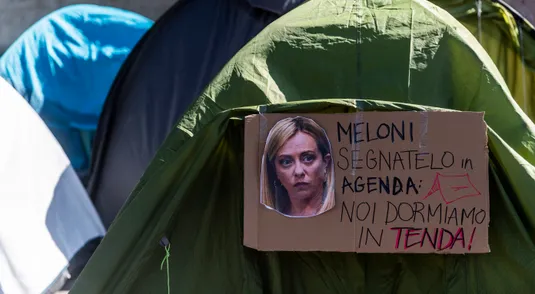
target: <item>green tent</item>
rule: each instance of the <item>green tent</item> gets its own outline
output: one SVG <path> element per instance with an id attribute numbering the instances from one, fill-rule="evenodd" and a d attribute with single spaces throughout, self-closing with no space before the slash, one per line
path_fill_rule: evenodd
<path id="1" fill-rule="evenodd" d="M 460 22 L 475 36 L 497 66 L 511 92 L 514 99 L 533 121 L 535 118 L 535 30 L 531 24 L 520 15 L 494 0 L 480 0 L 481 8 L 478 18 L 477 0 L 431 0 L 436 4 L 443 8 L 451 14 Z"/>
<path id="2" fill-rule="evenodd" d="M 302 5 L 271 24 L 241 50 L 225 67 L 172 130 L 70 293 L 167 293 L 169 285 L 171 293 L 531 293 L 535 290 L 535 196 L 535 126 L 514 102 L 504 80 L 490 58 L 471 33 L 449 14 L 431 3 L 421 0 L 313 0 Z M 242 246 L 243 214 L 243 119 L 245 115 L 261 112 L 351 112 L 360 111 L 429 110 L 438 108 L 459 110 L 484 111 L 489 126 L 491 222 L 489 233 L 491 253 L 480 255 L 426 255 L 270 252 L 259 252 Z M 169 278 L 165 267 L 160 268 L 166 252 L 159 243 L 164 236 L 170 240 Z"/>

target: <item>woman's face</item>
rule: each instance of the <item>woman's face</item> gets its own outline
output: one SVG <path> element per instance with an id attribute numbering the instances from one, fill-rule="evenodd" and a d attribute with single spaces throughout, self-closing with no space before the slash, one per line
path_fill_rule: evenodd
<path id="1" fill-rule="evenodd" d="M 323 192 L 323 184 L 326 178 L 326 169 L 330 160 L 330 155 L 322 156 L 313 137 L 304 132 L 297 132 L 294 136 L 290 137 L 280 149 L 276 155 L 275 160 L 275 166 L 277 178 L 286 189 L 290 198 L 297 200 L 305 200 L 313 197 Z"/>

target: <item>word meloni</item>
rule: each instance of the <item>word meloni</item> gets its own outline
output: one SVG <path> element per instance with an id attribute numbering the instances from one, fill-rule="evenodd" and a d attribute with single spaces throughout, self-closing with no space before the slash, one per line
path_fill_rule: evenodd
<path id="1" fill-rule="evenodd" d="M 389 139 L 393 144 L 396 140 L 405 141 L 408 133 L 408 138 L 412 143 L 414 139 L 414 133 L 413 122 L 409 122 L 407 126 L 405 121 L 401 121 L 399 125 L 394 122 L 388 123 L 381 123 L 375 126 L 370 126 L 370 123 L 366 122 L 350 122 L 346 128 L 339 122 L 337 122 L 337 128 L 338 142 L 342 142 L 342 132 L 347 139 L 349 144 L 355 144 L 363 142 L 372 142 L 372 141 Z"/>

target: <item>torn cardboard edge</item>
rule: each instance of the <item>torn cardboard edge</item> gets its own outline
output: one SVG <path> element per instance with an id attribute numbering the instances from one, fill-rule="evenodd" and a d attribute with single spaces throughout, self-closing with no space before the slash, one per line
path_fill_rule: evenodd
<path id="1" fill-rule="evenodd" d="M 317 251 L 395 253 L 438 253 L 461 254 L 491 252 L 488 243 L 489 205 L 487 129 L 482 112 L 401 112 L 369 112 L 330 114 L 283 114 L 275 113 L 247 116 L 245 120 L 244 172 L 244 245 L 262 251 Z M 275 125 L 284 118 L 302 117 L 311 119 L 325 131 L 330 142 L 332 163 L 334 167 L 334 207 L 317 215 L 296 216 L 278 211 L 278 207 L 269 207 L 260 201 L 261 164 L 267 138 Z M 287 198 L 297 199 L 296 192 L 289 186 L 285 190 Z M 283 179 L 275 189 L 284 189 L 288 182 Z M 260 116 L 264 122 L 261 131 Z M 293 206 L 289 211 L 297 211 Z"/>

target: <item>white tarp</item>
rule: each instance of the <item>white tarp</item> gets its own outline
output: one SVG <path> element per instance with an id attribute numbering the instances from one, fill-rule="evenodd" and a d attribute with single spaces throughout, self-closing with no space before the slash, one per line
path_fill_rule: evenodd
<path id="1" fill-rule="evenodd" d="M 96 211 L 63 150 L 39 116 L 21 96 L 4 80 L 0 79 L 0 201 L 0 292 L 11 294 L 26 293 L 41 293 L 47 289 L 68 265 L 68 260 L 89 240 L 104 235 L 105 231 Z"/>

